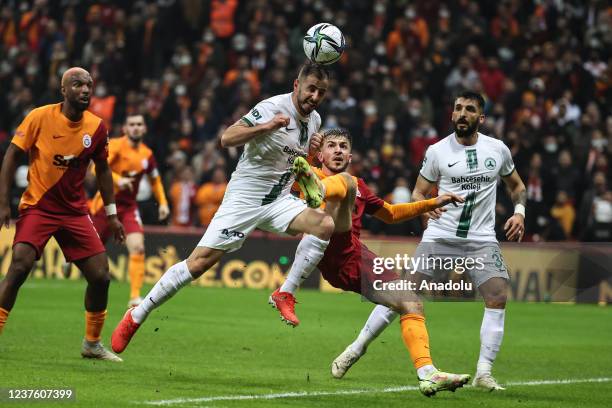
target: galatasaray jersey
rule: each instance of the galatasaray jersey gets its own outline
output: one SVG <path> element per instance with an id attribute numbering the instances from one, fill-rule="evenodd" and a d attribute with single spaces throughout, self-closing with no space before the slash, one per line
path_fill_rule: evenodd
<path id="1" fill-rule="evenodd" d="M 443 192 L 452 192 L 466 199 L 465 203 L 456 206 L 451 205 L 445 206 L 446 210 L 438 220 L 430 219 L 422 238 L 422 242 L 431 242 L 441 239 L 454 239 L 465 238 L 476 241 L 497 242 L 494 229 L 495 221 L 496 189 L 499 176 L 509 176 L 514 170 L 514 165 L 509 148 L 500 140 L 478 133 L 477 143 L 469 147 L 460 144 L 453 133 L 428 148 L 419 174 L 432 183 L 438 183 L 439 195 Z"/>
<path id="2" fill-rule="evenodd" d="M 127 135 L 122 137 L 110 139 L 109 148 L 108 162 L 112 172 L 122 177 L 128 177 L 132 179 L 132 190 L 127 189 L 119 190 L 116 184 L 114 188 L 115 198 L 117 205 L 125 207 L 135 205 L 139 186 L 141 178 L 146 174 L 155 177 L 159 175 L 155 158 L 151 149 L 141 142 L 135 147 L 133 147 Z M 100 192 L 98 192 L 92 201 L 91 208 L 91 213 L 94 214 L 104 206 Z"/>
<path id="3" fill-rule="evenodd" d="M 227 188 L 224 200 L 230 200 L 234 203 L 259 206 L 268 204 L 290 192 L 294 179 L 291 169 L 294 157 L 307 155 L 310 139 L 313 133 L 317 132 L 321 124 L 321 118 L 316 111 L 311 112 L 308 117 L 301 116 L 295 107 L 291 98 L 291 93 L 271 97 L 261 102 L 242 118 L 243 122 L 250 126 L 254 126 L 268 122 L 278 113 L 286 115 L 291 119 L 289 125 L 281 128 L 269 134 L 265 134 L 253 139 L 245 145 L 243 153 L 232 176 Z"/>
<path id="4" fill-rule="evenodd" d="M 56 214 L 87 214 L 86 197 L 83 184 L 90 160 L 106 160 L 107 154 L 108 132 L 101 119 L 88 111 L 83 112 L 81 121 L 73 122 L 61 113 L 62 103 L 38 107 L 30 112 L 16 130 L 12 143 L 29 154 L 28 186 L 21 198 L 19 209 L 20 213 L 27 209 L 38 209 Z"/>

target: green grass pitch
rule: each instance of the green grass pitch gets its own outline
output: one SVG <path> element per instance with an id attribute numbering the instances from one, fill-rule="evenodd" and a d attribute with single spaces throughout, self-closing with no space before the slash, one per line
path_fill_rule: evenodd
<path id="1" fill-rule="evenodd" d="M 122 355 L 125 361 L 121 364 L 80 359 L 79 351 L 84 329 L 83 298 L 85 283 L 80 281 L 29 280 L 23 287 L 0 341 L 0 387 L 29 388 L 71 387 L 76 390 L 76 402 L 50 403 L 12 403 L 5 406 L 24 406 L 115 407 L 144 405 L 151 401 L 171 400 L 170 407 L 273 407 L 277 406 L 356 407 L 399 407 L 422 406 L 449 407 L 612 407 L 612 309 L 599 306 L 513 303 L 508 306 L 505 337 L 494 373 L 501 383 L 513 383 L 506 392 L 488 393 L 471 388 L 461 389 L 454 393 L 441 393 L 429 400 L 412 388 L 382 392 L 385 388 L 416 386 L 416 376 L 400 336 L 398 320 L 371 346 L 367 353 L 341 381 L 330 376 L 329 364 L 358 333 L 372 306 L 353 294 L 336 294 L 302 291 L 298 295 L 297 311 L 302 323 L 294 329 L 282 324 L 277 313 L 267 305 L 268 292 L 246 289 L 186 288 L 151 316 Z M 481 303 L 439 303 L 425 304 L 434 362 L 440 369 L 473 374 L 479 350 L 479 331 L 483 307 Z M 108 318 L 104 331 L 104 342 L 109 345 L 111 332 L 125 310 L 128 285 L 114 282 L 111 286 Z M 299 395 L 239 400 L 236 396 L 303 393 Z M 573 383 L 527 385 L 529 381 L 566 379 Z M 572 381 L 595 378 L 609 378 L 599 383 L 576 383 Z"/>

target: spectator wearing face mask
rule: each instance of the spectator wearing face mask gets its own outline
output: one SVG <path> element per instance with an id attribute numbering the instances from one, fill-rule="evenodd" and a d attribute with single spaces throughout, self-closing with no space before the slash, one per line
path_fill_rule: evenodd
<path id="1" fill-rule="evenodd" d="M 551 209 L 550 215 L 559 223 L 565 235 L 565 239 L 569 239 L 572 235 L 572 231 L 576 214 L 574 207 L 569 199 L 569 195 L 561 189 L 557 194 L 555 203 Z"/>
<path id="2" fill-rule="evenodd" d="M 597 166 L 598 159 L 602 156 L 606 155 L 607 152 L 608 140 L 604 138 L 603 133 L 598 129 L 594 129 L 591 134 L 591 141 L 590 145 L 585 162 L 585 170 L 586 174 L 592 174 Z"/>
<path id="3" fill-rule="evenodd" d="M 103 81 L 99 81 L 95 86 L 94 91 L 94 95 L 91 99 L 89 109 L 93 113 L 103 119 L 107 129 L 112 129 L 112 122 L 114 113 L 116 98 L 114 95 L 109 95 L 106 83 Z"/>
<path id="4" fill-rule="evenodd" d="M 597 214 L 600 221 L 605 219 L 605 201 L 602 200 L 606 195 L 609 190 L 607 183 L 607 176 L 602 172 L 596 172 L 593 176 L 593 180 L 591 184 L 584 194 L 581 202 L 576 224 L 579 240 L 592 240 L 594 237 L 593 225 L 595 224 L 595 203 L 598 203 Z"/>
<path id="5" fill-rule="evenodd" d="M 562 191 L 572 200 L 577 198 L 577 189 L 580 181 L 581 175 L 578 169 L 573 163 L 572 155 L 569 150 L 562 150 L 559 154 L 557 163 L 553 167 L 551 173 L 551 179 L 554 183 L 554 187 L 556 191 Z"/>

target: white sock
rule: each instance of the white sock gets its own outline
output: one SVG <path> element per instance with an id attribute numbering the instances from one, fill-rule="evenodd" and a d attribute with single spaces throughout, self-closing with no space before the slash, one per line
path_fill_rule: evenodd
<path id="1" fill-rule="evenodd" d="M 139 306 L 132 310 L 132 319 L 137 323 L 142 323 L 154 309 L 160 306 L 182 288 L 191 282 L 193 278 L 187 267 L 186 261 L 182 261 L 172 266 L 164 273 L 160 279 L 142 301 Z"/>
<path id="2" fill-rule="evenodd" d="M 503 339 L 504 329 L 505 309 L 495 309 L 485 308 L 480 334 L 481 345 L 479 359 L 477 365 L 477 376 L 485 374 L 490 374 L 492 369 L 493 363 L 500 348 Z"/>
<path id="3" fill-rule="evenodd" d="M 398 314 L 388 307 L 380 305 L 376 305 L 372 311 L 360 333 L 355 341 L 349 346 L 353 351 L 361 355 L 365 352 L 369 344 L 383 332 L 385 328 L 391 324 Z"/>
<path id="4" fill-rule="evenodd" d="M 324 252 L 330 242 L 322 240 L 313 235 L 304 234 L 297 248 L 294 261 L 285 281 L 281 287 L 279 292 L 287 292 L 294 294 L 297 289 L 316 267 L 323 256 Z"/>
<path id="5" fill-rule="evenodd" d="M 417 375 L 419 379 L 424 379 L 428 377 L 433 373 L 437 371 L 437 370 L 434 365 L 426 365 L 417 369 Z"/>

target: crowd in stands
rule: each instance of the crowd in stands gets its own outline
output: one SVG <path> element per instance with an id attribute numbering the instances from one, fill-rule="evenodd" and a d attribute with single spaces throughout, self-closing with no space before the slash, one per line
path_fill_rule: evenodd
<path id="1" fill-rule="evenodd" d="M 155 153 L 172 206 L 172 225 L 206 225 L 213 215 L 240 154 L 239 148 L 219 149 L 217 137 L 259 101 L 272 95 L 290 92 L 299 66 L 305 60 L 301 39 L 308 28 L 318 22 L 330 22 L 342 28 L 348 47 L 341 60 L 330 68 L 333 76 L 327 101 L 320 107 L 324 128 L 340 126 L 350 129 L 354 142 L 352 173 L 364 178 L 374 192 L 394 203 L 408 201 L 426 148 L 452 132 L 450 116 L 454 94 L 465 89 L 481 92 L 486 98 L 486 120 L 481 132 L 501 139 L 509 146 L 528 193 L 526 228 L 528 240 L 561 240 L 612 241 L 612 58 L 612 7 L 604 0 L 356 0 L 337 2 L 318 0 L 158 0 L 152 1 L 4 0 L 0 5 L 0 146 L 4 152 L 17 125 L 33 107 L 61 101 L 59 78 L 65 69 L 76 64 L 90 70 L 96 84 L 90 110 L 102 117 L 116 137 L 127 114 L 142 113 L 149 124 L 145 141 Z M 389 227 L 370 219 L 365 228 L 375 234 L 418 235 L 423 228 L 419 220 Z M 496 211 L 499 231 L 513 210 L 509 197 L 500 186 Z M 144 222 L 156 223 L 151 196 L 145 185 L 140 193 Z M 26 184 L 27 167 L 21 166 L 16 177 L 14 205 Z"/>

